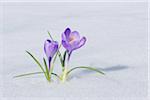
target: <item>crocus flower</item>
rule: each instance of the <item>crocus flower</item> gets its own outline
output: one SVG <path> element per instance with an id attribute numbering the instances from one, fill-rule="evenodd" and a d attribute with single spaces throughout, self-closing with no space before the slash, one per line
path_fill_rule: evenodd
<path id="1" fill-rule="evenodd" d="M 44 50 L 49 62 L 49 71 L 50 69 L 50 65 L 52 58 L 57 51 L 58 49 L 58 42 L 56 41 L 46 40 L 44 46 Z"/>
<path id="2" fill-rule="evenodd" d="M 86 40 L 86 38 L 84 37 L 80 37 L 79 33 L 76 31 L 71 32 L 70 28 L 67 28 L 62 34 L 62 44 L 69 54 L 71 54 L 73 50 L 75 50 L 81 47 L 85 44 Z"/>

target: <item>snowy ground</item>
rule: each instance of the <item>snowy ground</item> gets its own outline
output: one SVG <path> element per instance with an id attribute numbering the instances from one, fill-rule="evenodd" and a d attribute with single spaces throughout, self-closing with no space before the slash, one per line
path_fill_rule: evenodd
<path id="1" fill-rule="evenodd" d="M 0 45 L 1 50 L 3 50 L 0 56 L 2 62 L 0 75 L 1 81 L 0 87 L 2 94 L 0 94 L 1 98 L 10 100 L 23 99 L 27 100 L 40 99 L 45 100 L 48 98 L 54 100 L 80 100 L 79 99 L 96 100 L 146 100 L 148 88 L 148 84 L 147 45 L 147 31 L 148 27 L 147 22 L 147 4 L 145 3 L 107 3 L 102 2 L 96 3 L 54 3 L 4 3 L 0 5 L 3 6 L 3 21 L 3 33 L 1 33 L 2 42 Z M 69 81 L 64 84 L 59 83 L 55 81 L 49 85 L 42 75 L 13 79 L 12 76 L 19 74 L 34 71 L 39 71 L 39 69 L 25 53 L 25 50 L 33 51 L 41 60 L 44 55 L 43 50 L 43 41 L 48 38 L 47 31 L 48 29 L 54 36 L 54 37 L 60 41 L 60 36 L 66 27 L 69 27 L 73 30 L 78 30 L 82 35 L 86 36 L 88 40 L 85 46 L 79 50 L 75 51 L 72 56 L 71 63 L 72 66 L 84 65 L 88 65 L 102 69 L 107 74 L 104 76 L 100 76 L 97 74 L 89 71 L 81 70 L 75 71 L 69 79 Z M 56 66 L 54 71 L 59 72 L 59 66 Z"/>

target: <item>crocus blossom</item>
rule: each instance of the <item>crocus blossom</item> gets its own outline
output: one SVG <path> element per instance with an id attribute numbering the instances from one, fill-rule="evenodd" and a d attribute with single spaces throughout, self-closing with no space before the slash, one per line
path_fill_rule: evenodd
<path id="1" fill-rule="evenodd" d="M 51 75 L 55 75 L 57 78 L 63 82 L 65 82 L 66 81 L 68 76 L 73 70 L 80 69 L 85 69 L 94 71 L 104 75 L 105 74 L 101 71 L 95 68 L 87 66 L 81 66 L 75 67 L 70 69 L 69 66 L 70 57 L 72 52 L 73 51 L 81 47 L 85 44 L 86 40 L 86 38 L 84 37 L 80 37 L 79 33 L 76 31 L 71 31 L 70 28 L 66 28 L 64 32 L 62 34 L 62 38 L 61 43 L 66 50 L 64 52 L 63 57 L 62 54 L 60 51 L 61 44 L 58 49 L 58 42 L 54 40 L 50 33 L 48 31 L 49 37 L 50 35 L 51 40 L 47 39 L 44 44 L 44 50 L 47 57 L 48 58 L 49 66 L 48 66 L 44 57 L 43 58 L 44 65 L 42 65 L 38 59 L 31 53 L 28 51 L 26 51 L 39 67 L 40 68 L 42 72 L 34 72 L 15 76 L 15 77 L 19 77 L 31 75 L 36 74 L 44 74 L 44 75 L 48 82 L 51 82 Z M 54 64 L 57 57 L 58 56 L 61 63 L 62 69 L 62 74 L 60 75 L 58 74 L 53 72 Z M 51 63 L 53 56 L 54 58 L 52 64 Z M 66 59 L 66 57 L 67 55 L 68 59 Z M 55 54 L 55 58 L 54 56 Z"/>
<path id="2" fill-rule="evenodd" d="M 86 38 L 84 37 L 80 37 L 80 36 L 79 32 L 75 31 L 71 32 L 71 29 L 70 28 L 66 28 L 66 29 L 62 34 L 62 44 L 69 54 L 71 54 L 72 51 L 77 49 L 81 47 L 85 44 L 86 40 Z"/>
<path id="3" fill-rule="evenodd" d="M 44 50 L 49 62 L 49 70 L 50 68 L 50 63 L 52 59 L 52 58 L 57 51 L 58 49 L 58 42 L 56 41 L 46 40 L 44 44 Z"/>

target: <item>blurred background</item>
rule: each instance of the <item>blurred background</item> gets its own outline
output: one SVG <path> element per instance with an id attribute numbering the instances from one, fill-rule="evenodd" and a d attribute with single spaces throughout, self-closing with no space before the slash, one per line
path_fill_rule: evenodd
<path id="1" fill-rule="evenodd" d="M 3 85 L 1 85 L 3 90 L 3 96 L 6 97 L 27 97 L 25 96 L 39 97 L 39 93 L 41 97 L 49 96 L 54 97 L 66 97 L 69 92 L 70 97 L 78 97 L 76 96 L 85 97 L 107 97 L 111 98 L 116 97 L 126 97 L 128 98 L 133 97 L 138 98 L 142 98 L 147 96 L 148 70 L 148 55 L 147 57 L 148 51 L 148 33 L 148 18 L 147 3 L 141 2 L 95 2 L 62 2 L 58 3 L 54 2 L 41 3 L 15 3 L 4 3 L 1 5 L 2 9 L 2 14 L 1 12 L 3 18 L 2 23 L 3 23 L 2 28 L 3 32 L 1 33 L 2 43 L 0 47 L 3 51 L 2 52 L 1 59 L 3 60 L 1 73 Z M 43 76 L 18 79 L 13 79 L 12 77 L 18 74 L 35 71 L 39 71 L 39 69 L 25 52 L 26 49 L 32 52 L 40 59 L 45 55 L 43 49 L 43 44 L 45 39 L 49 38 L 47 32 L 48 30 L 55 39 L 61 42 L 61 34 L 68 26 L 73 30 L 79 31 L 80 34 L 87 37 L 87 41 L 86 45 L 79 49 L 73 52 L 71 59 L 71 63 L 70 67 L 75 67 L 81 65 L 85 65 L 94 67 L 98 68 L 102 70 L 106 73 L 106 76 L 98 78 L 98 77 L 86 71 L 77 71 L 73 73 L 74 77 L 70 81 L 67 86 L 57 86 L 53 84 L 55 88 L 50 87 L 53 90 L 48 89 L 49 87 L 46 83 Z M 61 72 L 60 67 L 58 60 L 54 72 Z M 85 76 L 82 78 L 79 76 Z M 44 93 L 40 91 L 45 91 Z"/>

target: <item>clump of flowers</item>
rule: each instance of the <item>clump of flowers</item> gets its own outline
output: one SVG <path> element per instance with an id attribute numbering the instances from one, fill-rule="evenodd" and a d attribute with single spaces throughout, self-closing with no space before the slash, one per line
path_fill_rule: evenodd
<path id="1" fill-rule="evenodd" d="M 41 72 L 36 72 L 24 74 L 15 76 L 15 77 L 19 77 L 31 75 L 36 74 L 44 74 L 46 79 L 50 82 L 52 78 L 51 76 L 54 75 L 60 80 L 63 82 L 65 82 L 67 79 L 69 75 L 73 70 L 81 68 L 91 70 L 97 72 L 101 74 L 105 74 L 103 72 L 97 69 L 92 67 L 84 66 L 75 67 L 71 69 L 69 67 L 70 58 L 74 50 L 76 50 L 82 47 L 86 42 L 86 37 L 81 37 L 79 33 L 80 32 L 75 31 L 71 31 L 71 29 L 70 28 L 66 28 L 64 32 L 61 35 L 61 44 L 60 44 L 55 40 L 53 38 L 49 32 L 48 33 L 50 37 L 50 38 L 45 41 L 44 46 L 44 50 L 46 57 L 47 55 L 47 61 L 43 56 L 43 59 L 44 67 L 34 55 L 28 51 L 26 51 L 39 67 L 41 70 Z M 61 63 L 62 73 L 59 75 L 53 72 L 54 67 L 54 63 L 55 63 L 57 57 L 59 57 L 59 59 Z M 60 52 L 60 48 L 63 46 L 65 49 L 65 50 L 62 56 L 62 53 Z"/>

